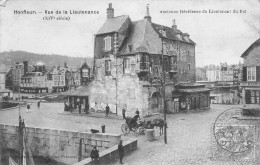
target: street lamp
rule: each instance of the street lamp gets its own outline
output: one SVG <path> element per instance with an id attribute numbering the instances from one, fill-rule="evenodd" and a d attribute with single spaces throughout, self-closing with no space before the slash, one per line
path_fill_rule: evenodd
<path id="1" fill-rule="evenodd" d="M 162 44 L 161 57 L 162 55 L 161 59 L 162 57 L 161 63 L 162 61 L 162 84 L 163 100 L 163 105 L 164 121 L 164 141 L 166 145 L 167 143 L 167 131 L 166 116 L 166 106 L 165 91 L 165 64 L 164 66 L 165 61 L 163 53 L 163 38 L 161 38 Z M 163 28 L 161 28 L 161 31 L 163 31 Z"/>

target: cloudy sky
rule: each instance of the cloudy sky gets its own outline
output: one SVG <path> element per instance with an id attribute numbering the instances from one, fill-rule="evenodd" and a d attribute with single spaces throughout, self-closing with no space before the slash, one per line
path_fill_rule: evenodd
<path id="1" fill-rule="evenodd" d="M 175 19 L 178 27 L 182 32 L 190 33 L 190 38 L 196 42 L 196 62 L 197 66 L 202 66 L 210 64 L 218 64 L 221 62 L 227 62 L 231 64 L 237 63 L 242 60 L 240 56 L 252 43 L 260 37 L 260 0 L 254 0 L 185 0 L 187 1 L 179 0 L 146 0 L 142 1 L 136 0 L 129 1 L 123 0 L 78 0 L 76 1 L 70 0 L 8 0 L 5 7 L 0 7 L 0 52 L 12 50 L 22 50 L 36 53 L 57 54 L 80 57 L 93 57 L 93 36 L 106 20 L 106 9 L 111 2 L 115 11 L 115 16 L 124 15 L 129 15 L 132 21 L 143 19 L 146 8 L 146 4 L 150 4 L 150 14 L 152 18 L 152 22 L 168 26 L 172 26 L 172 20 Z M 83 14 L 79 15 L 63 14 L 45 14 L 45 10 L 51 11 L 76 10 L 99 11 L 99 14 Z M 204 10 L 208 11 L 211 10 L 232 10 L 231 14 L 215 13 L 206 13 L 186 14 L 180 13 L 180 10 Z M 46 16 L 65 17 L 70 17 L 70 21 L 52 20 L 42 20 Z M 15 10 L 20 11 L 24 10 L 31 11 L 36 11 L 37 15 L 14 14 Z M 168 11 L 178 11 L 178 13 L 171 13 Z M 235 9 L 239 13 L 232 13 Z M 240 10 L 246 12 L 240 14 Z M 160 13 L 164 11 L 169 13 Z"/>

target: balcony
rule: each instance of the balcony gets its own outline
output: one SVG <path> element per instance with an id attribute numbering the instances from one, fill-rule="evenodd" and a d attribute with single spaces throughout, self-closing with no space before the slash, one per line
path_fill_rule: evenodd
<path id="1" fill-rule="evenodd" d="M 144 63 L 140 63 L 140 71 L 148 71 L 149 69 L 149 62 L 142 62 Z"/>
<path id="2" fill-rule="evenodd" d="M 171 66 L 170 64 L 170 68 L 169 73 L 173 75 L 177 74 L 177 64 L 172 64 Z"/>

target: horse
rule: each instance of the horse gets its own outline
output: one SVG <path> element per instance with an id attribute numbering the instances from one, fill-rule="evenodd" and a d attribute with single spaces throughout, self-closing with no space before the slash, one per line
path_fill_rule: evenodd
<path id="1" fill-rule="evenodd" d="M 167 123 L 164 123 L 166 122 L 162 119 L 153 119 L 152 122 L 153 127 L 156 126 L 154 127 L 159 127 L 160 129 L 160 136 L 164 134 L 164 131 L 163 131 L 165 124 L 167 129 L 168 127 L 167 128 Z"/>

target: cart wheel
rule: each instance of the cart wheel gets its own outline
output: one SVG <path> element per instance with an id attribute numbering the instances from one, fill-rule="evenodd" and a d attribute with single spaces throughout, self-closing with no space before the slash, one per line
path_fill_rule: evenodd
<path id="1" fill-rule="evenodd" d="M 139 129 L 139 134 L 144 134 L 145 128 L 141 127 Z"/>
<path id="2" fill-rule="evenodd" d="M 128 125 L 127 124 L 123 124 L 121 127 L 122 132 L 128 134 L 130 131 L 130 129 Z"/>

